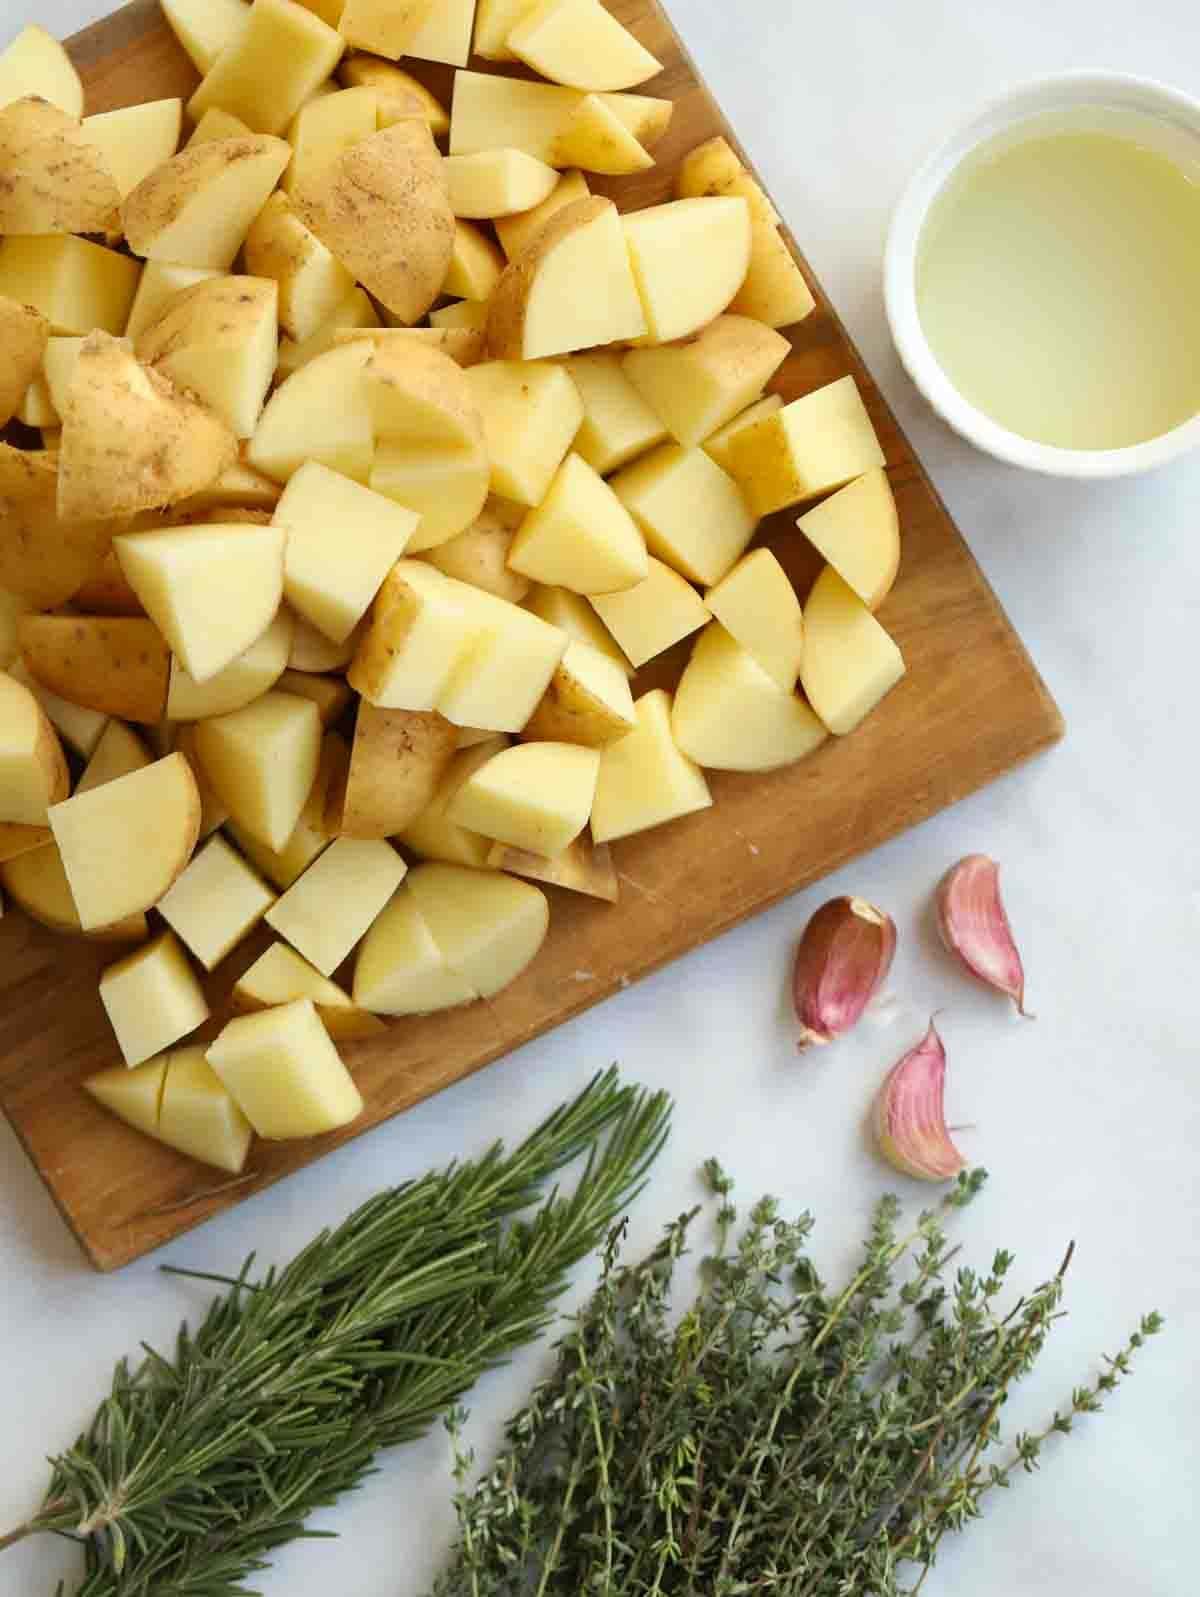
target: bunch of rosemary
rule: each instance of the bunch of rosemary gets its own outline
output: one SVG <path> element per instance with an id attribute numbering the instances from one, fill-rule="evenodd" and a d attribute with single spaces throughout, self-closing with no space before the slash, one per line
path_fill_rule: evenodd
<path id="1" fill-rule="evenodd" d="M 671 1285 L 694 1215 L 678 1220 L 654 1255 L 634 1268 L 619 1268 L 611 1238 L 600 1289 L 560 1347 L 556 1371 L 509 1424 L 506 1452 L 472 1493 L 462 1487 L 473 1460 L 460 1444 L 462 1411 L 452 1412 L 461 1542 L 435 1588 L 437 1597 L 648 1597 L 773 1592 L 795 1597 L 886 1597 L 918 1591 L 945 1535 L 979 1515 L 987 1491 L 1006 1485 L 1015 1469 L 1033 1470 L 1048 1436 L 1069 1432 L 1075 1416 L 1093 1412 L 1129 1369 L 1131 1355 L 1162 1323 L 1151 1314 L 1093 1385 L 1080 1387 L 1041 1433 L 1018 1436 L 1000 1463 L 987 1456 L 1000 1437 L 998 1414 L 1014 1384 L 1030 1371 L 1060 1310 L 1063 1271 L 1003 1313 L 998 1303 L 1012 1260 L 999 1252 L 985 1276 L 963 1268 L 944 1281 L 953 1254 L 942 1225 L 945 1209 L 965 1207 L 984 1183 L 983 1172 L 963 1176 L 943 1205 L 901 1236 L 897 1200 L 880 1202 L 858 1272 L 842 1292 L 830 1294 L 805 1252 L 812 1220 L 783 1221 L 770 1198 L 757 1203 L 736 1242 L 730 1182 L 712 1163 L 707 1173 L 720 1199 L 720 1247 L 693 1305 L 675 1328 L 670 1316 Z"/>
<path id="2" fill-rule="evenodd" d="M 28 1524 L 0 1540 L 0 1548 L 33 1533 L 57 1532 L 81 1541 L 87 1566 L 78 1597 L 234 1597 L 274 1548 L 305 1534 L 305 1517 L 361 1483 L 380 1450 L 417 1437 L 487 1370 L 544 1329 L 570 1268 L 599 1245 L 639 1191 L 668 1134 L 669 1099 L 621 1086 L 610 1070 L 508 1154 L 498 1145 L 478 1161 L 458 1164 L 374 1198 L 281 1269 L 251 1281 L 252 1258 L 194 1333 L 182 1328 L 171 1357 L 150 1350 L 136 1371 L 120 1364 L 109 1396 L 76 1446 L 55 1461 L 46 1503 Z M 552 1194 L 529 1220 L 520 1218 L 555 1172 L 586 1151 L 587 1165 L 572 1195 Z"/>

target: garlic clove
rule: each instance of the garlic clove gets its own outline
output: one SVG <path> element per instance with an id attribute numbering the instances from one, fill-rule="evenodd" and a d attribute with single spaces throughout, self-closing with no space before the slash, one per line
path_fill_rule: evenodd
<path id="1" fill-rule="evenodd" d="M 942 1182 L 954 1179 L 967 1163 L 954 1144 L 945 1122 L 944 1103 L 946 1052 L 932 1019 L 926 1037 L 902 1058 L 886 1078 L 873 1108 L 873 1126 L 880 1153 L 897 1171 L 927 1182 Z"/>
<path id="2" fill-rule="evenodd" d="M 887 914 L 860 898 L 840 897 L 825 904 L 810 920 L 797 952 L 793 976 L 794 1003 L 802 1028 L 800 1048 L 827 1044 L 854 1028 L 890 973 L 896 946 L 896 926 Z"/>
<path id="3" fill-rule="evenodd" d="M 1020 1013 L 1024 1015 L 1025 978 L 1022 963 L 1000 894 L 998 864 L 986 856 L 977 854 L 966 857 L 944 875 L 937 892 L 938 927 L 946 947 L 975 978 L 1014 999 Z"/>

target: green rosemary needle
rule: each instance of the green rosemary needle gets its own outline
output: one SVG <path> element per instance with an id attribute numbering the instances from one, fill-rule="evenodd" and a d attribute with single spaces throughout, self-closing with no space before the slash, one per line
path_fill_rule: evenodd
<path id="1" fill-rule="evenodd" d="M 1037 1434 L 1019 1435 L 999 1463 L 988 1456 L 1001 1439 L 998 1414 L 1013 1386 L 1031 1370 L 1061 1309 L 1065 1268 L 1005 1311 L 999 1306 L 1013 1258 L 997 1252 L 987 1273 L 947 1269 L 956 1254 L 942 1226 L 947 1212 L 968 1205 L 984 1184 L 983 1172 L 964 1174 L 944 1202 L 902 1235 L 896 1198 L 879 1203 L 858 1272 L 841 1292 L 830 1293 L 805 1252 L 812 1219 L 782 1220 L 772 1199 L 761 1199 L 738 1236 L 730 1180 L 711 1162 L 706 1171 L 719 1199 L 719 1246 L 696 1300 L 677 1324 L 671 1312 L 671 1284 L 695 1217 L 677 1220 L 651 1258 L 632 1268 L 618 1266 L 618 1235 L 610 1237 L 600 1288 L 560 1346 L 557 1369 L 508 1425 L 506 1450 L 473 1491 L 464 1489 L 473 1459 L 462 1447 L 460 1409 L 447 1419 L 454 1440 L 460 1543 L 435 1587 L 435 1597 L 731 1597 L 760 1592 L 790 1597 L 894 1597 L 918 1591 L 945 1535 L 978 1517 L 988 1492 L 1036 1466 L 1045 1442 L 1099 1407 L 1129 1369 L 1132 1354 L 1162 1327 L 1158 1315 L 1147 1316 L 1124 1349 Z"/>
<path id="2" fill-rule="evenodd" d="M 226 1286 L 195 1333 L 183 1327 L 170 1356 L 150 1350 L 136 1370 L 119 1364 L 109 1396 L 75 1446 L 57 1460 L 42 1511 L 5 1541 L 40 1532 L 64 1533 L 81 1541 L 86 1564 L 77 1597 L 237 1597 L 274 1548 L 305 1534 L 308 1514 L 358 1485 L 384 1449 L 418 1436 L 486 1371 L 543 1330 L 571 1267 L 596 1247 L 641 1188 L 668 1134 L 669 1099 L 624 1087 L 609 1070 L 508 1154 L 501 1147 L 373 1198 L 336 1228 L 323 1233 L 286 1266 L 252 1280 L 253 1258 L 235 1279 L 205 1276 Z M 553 1193 L 529 1219 L 522 1218 L 555 1172 L 586 1151 L 587 1164 L 572 1194 Z"/>

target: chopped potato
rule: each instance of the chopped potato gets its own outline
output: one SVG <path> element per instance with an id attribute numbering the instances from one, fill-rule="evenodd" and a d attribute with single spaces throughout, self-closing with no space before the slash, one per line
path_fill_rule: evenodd
<path id="1" fill-rule="evenodd" d="M 214 836 L 205 844 L 159 902 L 158 911 L 204 968 L 211 972 L 229 952 L 253 930 L 277 898 L 233 848 L 220 836 Z"/>
<path id="2" fill-rule="evenodd" d="M 652 690 L 636 702 L 637 726 L 634 732 L 603 750 L 592 817 L 592 838 L 598 845 L 637 833 L 710 807 L 713 801 L 701 768 L 676 745 L 671 726 L 671 698 L 663 690 Z"/>
<path id="3" fill-rule="evenodd" d="M 228 271 L 251 226 L 290 160 L 291 148 L 283 139 L 253 135 L 205 142 L 183 150 L 155 169 L 132 190 L 122 204 L 122 226 L 131 248 L 146 259 Z"/>
<path id="4" fill-rule="evenodd" d="M 349 704 L 352 696 L 349 686 L 342 678 L 302 672 L 288 669 L 280 677 L 277 684 L 280 691 L 289 692 L 309 699 L 317 705 L 322 724 L 326 729 L 339 719 Z"/>
<path id="5" fill-rule="evenodd" d="M 157 166 L 177 153 L 182 123 L 182 102 L 177 98 L 167 98 L 128 106 L 84 118 L 81 129 L 84 138 L 98 150 L 108 171 L 114 179 L 121 200 Z"/>
<path id="6" fill-rule="evenodd" d="M 83 930 L 59 850 L 48 833 L 46 845 L 12 854 L 0 867 L 0 881 L 18 907 L 34 921 L 60 934 L 79 935 Z M 85 934 L 93 942 L 130 944 L 143 943 L 148 935 L 146 916 L 138 913 L 111 925 L 94 928 Z"/>
<path id="7" fill-rule="evenodd" d="M 563 852 L 586 827 L 595 794 L 600 755 L 596 749 L 560 742 L 525 742 L 499 752 L 478 768 L 462 786 L 448 809 L 450 819 L 472 831 L 527 852 L 551 856 Z"/>
<path id="8" fill-rule="evenodd" d="M 242 976 L 231 991 L 231 1003 L 239 1013 L 252 1013 L 307 998 L 313 1002 L 327 1032 L 335 1042 L 350 1041 L 378 1034 L 385 1029 L 382 1022 L 373 1014 L 358 1006 L 343 989 L 325 977 L 286 944 L 274 942 Z"/>
<path id="9" fill-rule="evenodd" d="M 270 1141 L 303 1138 L 336 1130 L 358 1118 L 363 1108 L 362 1098 L 323 1025 L 312 1000 L 304 999 L 230 1021 L 207 1051 L 206 1059 L 257 1133 Z"/>
<path id="10" fill-rule="evenodd" d="M 501 245 L 509 261 L 513 261 L 530 246 L 549 220 L 561 210 L 579 200 L 590 198 L 590 189 L 584 174 L 576 169 L 559 173 L 556 185 L 546 199 L 526 212 L 496 218 L 495 229 Z M 490 152 L 480 151 L 482 157 Z M 468 156 L 457 159 L 472 159 Z"/>
<path id="11" fill-rule="evenodd" d="M 206 776 L 235 819 L 251 835 L 275 851 L 282 850 L 290 838 L 316 778 L 321 754 L 321 721 L 313 702 L 273 690 L 240 710 L 196 723 L 195 747 Z"/>
<path id="12" fill-rule="evenodd" d="M 487 861 L 490 867 L 611 903 L 617 903 L 619 896 L 619 881 L 609 845 L 593 845 L 585 832 L 560 854 L 551 857 L 533 854 L 498 843 L 491 847 Z"/>
<path id="13" fill-rule="evenodd" d="M 525 739 L 559 741 L 599 749 L 627 734 L 636 723 L 628 676 L 609 656 L 583 642 L 572 640 L 556 670 L 546 694 L 522 732 Z"/>
<path id="14" fill-rule="evenodd" d="M 492 841 L 462 826 L 450 817 L 450 812 L 457 794 L 476 771 L 496 754 L 510 745 L 504 734 L 485 733 L 480 740 L 468 747 L 461 747 L 445 772 L 433 798 L 417 818 L 399 834 L 398 842 L 422 858 L 481 868 L 487 864 Z"/>
<path id="15" fill-rule="evenodd" d="M 293 156 L 283 180 L 283 187 L 288 194 L 321 179 L 342 153 L 355 144 L 377 132 L 377 100 L 374 91 L 366 86 L 339 90 L 310 100 L 298 110 L 288 130 L 288 138 L 293 147 Z"/>
<path id="16" fill-rule="evenodd" d="M 381 324 L 374 304 L 362 289 L 354 287 L 349 293 L 306 339 L 299 341 L 285 337 L 280 340 L 278 353 L 277 378 L 281 380 L 296 371 L 317 355 L 324 353 L 341 341 L 340 336 L 343 332 L 377 328 Z"/>
<path id="17" fill-rule="evenodd" d="M 770 394 L 762 398 L 716 432 L 703 443 L 704 450 L 723 470 L 732 475 L 732 442 L 739 434 L 759 421 L 775 414 L 783 408 L 784 400 L 779 394 Z"/>
<path id="18" fill-rule="evenodd" d="M 457 595 L 473 628 L 468 646 L 455 665 L 439 696 L 437 708 L 456 725 L 516 734 L 526 724 L 545 693 L 569 642 L 562 632 L 532 614 L 480 590 L 458 584 L 462 591 Z"/>
<path id="19" fill-rule="evenodd" d="M 504 40 L 506 49 L 549 81 L 591 92 L 631 89 L 661 72 L 661 65 L 599 0 L 537 0 L 521 17 Z"/>
<path id="20" fill-rule="evenodd" d="M 467 588 L 421 562 L 406 560 L 397 563 L 388 575 L 375 602 L 369 624 L 349 672 L 350 685 L 369 702 L 383 708 L 429 711 L 436 709 L 454 671 L 480 629 L 481 621 L 464 606 Z"/>
<path id="21" fill-rule="evenodd" d="M 456 752 L 456 729 L 438 713 L 382 709 L 363 700 L 359 705 L 344 791 L 330 797 L 332 818 L 339 836 L 380 840 L 400 833 L 425 811 Z"/>
<path id="22" fill-rule="evenodd" d="M 750 214 L 745 200 L 734 197 L 715 197 L 676 201 L 628 214 L 622 219 L 650 337 L 659 344 L 691 335 L 727 310 L 744 281 L 749 264 L 751 244 Z"/>
<path id="23" fill-rule="evenodd" d="M 805 608 L 805 640 L 800 682 L 812 706 L 830 731 L 842 737 L 852 731 L 904 676 L 906 668 L 902 654 L 891 637 L 831 565 L 826 567 L 815 584 Z"/>
<path id="24" fill-rule="evenodd" d="M 14 415 L 26 391 L 40 370 L 48 342 L 49 325 L 44 316 L 34 307 L 0 295 L 0 347 L 4 352 L 4 364 L 0 371 L 0 426 L 5 425 Z"/>
<path id="25" fill-rule="evenodd" d="M 88 240 L 66 235 L 32 237 L 7 237 L 0 241 L 0 293 L 35 309 L 46 319 L 52 334 L 84 336 L 98 328 L 118 336 L 124 330 L 138 285 L 141 268 L 140 262 Z"/>
<path id="26" fill-rule="evenodd" d="M 254 702 L 274 686 L 288 666 L 293 647 L 295 629 L 290 612 L 282 608 L 268 626 L 250 646 L 215 675 L 200 683 L 188 673 L 177 658 L 173 658 L 166 710 L 168 718 L 176 722 L 193 722 L 238 710 Z"/>
<path id="27" fill-rule="evenodd" d="M 29 672 L 23 659 L 17 659 L 9 667 L 9 675 L 32 693 L 64 742 L 86 760 L 91 757 L 107 725 L 108 716 L 103 712 L 75 704 L 54 693 Z"/>
<path id="28" fill-rule="evenodd" d="M 668 439 L 667 427 L 630 381 L 623 368 L 621 356 L 607 352 L 595 352 L 572 357 L 563 363 L 584 403 L 584 420 L 574 440 L 574 450 L 599 474 L 606 477 Z"/>
<path id="29" fill-rule="evenodd" d="M 466 375 L 482 416 L 490 464 L 492 493 L 531 507 L 542 502 L 584 418 L 583 402 L 566 371 L 552 363 L 491 362 L 471 368 Z"/>
<path id="30" fill-rule="evenodd" d="M 717 583 L 733 568 L 753 537 L 757 524 L 734 479 L 720 469 L 703 450 L 667 444 L 622 470 L 612 479 L 612 489 L 642 530 L 650 552 L 693 581 L 709 584 Z"/>
<path id="31" fill-rule="evenodd" d="M 528 513 L 516 536 L 509 555 L 510 568 L 540 583 L 567 588 L 585 595 L 628 590 L 646 579 L 649 568 L 645 541 L 632 516 L 612 488 L 577 453 L 568 455 L 540 505 Z"/>
<path id="32" fill-rule="evenodd" d="M 775 770 L 805 757 L 827 740 L 827 729 L 810 708 L 792 689 L 781 687 L 723 627 L 715 623 L 702 633 L 677 689 L 672 710 L 672 730 L 679 749 L 705 768 L 751 772 Z"/>
<path id="33" fill-rule="evenodd" d="M 374 451 L 373 425 L 363 373 L 372 351 L 364 342 L 333 348 L 307 362 L 283 382 L 267 401 L 254 436 L 247 447 L 247 463 L 283 484 L 304 464 L 314 461 L 364 484 L 370 475 Z"/>
<path id="34" fill-rule="evenodd" d="M 442 284 L 443 294 L 476 302 L 490 302 L 504 271 L 504 257 L 498 246 L 479 228 L 470 222 L 456 218 L 453 248 L 449 265 Z"/>
<path id="35" fill-rule="evenodd" d="M 669 566 L 651 556 L 647 581 L 622 593 L 591 597 L 592 606 L 623 652 L 635 666 L 640 667 L 707 623 L 711 618 L 708 607 L 693 588 Z"/>
<path id="36" fill-rule="evenodd" d="M 183 290 L 221 275 L 215 268 L 180 266 L 158 261 L 147 261 L 142 271 L 124 329 L 124 336 L 133 341 L 153 322 L 158 318 L 175 296 Z"/>
<path id="37" fill-rule="evenodd" d="M 241 440 L 253 435 L 275 372 L 277 352 L 278 291 L 274 280 L 247 276 L 232 276 L 204 281 L 180 292 L 150 325 L 140 333 L 136 343 L 137 358 L 209 406 Z"/>
<path id="38" fill-rule="evenodd" d="M 635 668 L 589 601 L 563 587 L 535 586 L 525 602 L 525 607 L 545 621 L 563 631 L 570 640 L 586 644 L 608 658 L 629 679 L 635 674 Z"/>
<path id="39" fill-rule="evenodd" d="M 100 997 L 127 1065 L 135 1066 L 156 1055 L 196 1030 L 208 1017 L 209 1009 L 200 985 L 174 932 L 168 931 L 105 970 L 100 979 Z"/>
<path id="40" fill-rule="evenodd" d="M 212 64 L 187 106 L 188 114 L 196 122 L 210 106 L 235 114 L 258 134 L 281 135 L 297 111 L 337 65 L 345 45 L 339 34 L 314 14 L 291 0 L 255 0 L 243 24 L 235 29 Z"/>
<path id="41" fill-rule="evenodd" d="M 66 798 L 71 786 L 68 770 L 58 735 L 34 693 L 8 673 L 0 673 L 0 821 L 40 827 L 47 825 L 47 809 Z"/>
<path id="42" fill-rule="evenodd" d="M 622 363 L 627 377 L 668 428 L 677 442 L 688 448 L 699 446 L 756 401 L 791 350 L 786 338 L 747 317 L 725 315 L 717 318 L 691 341 L 652 349 L 632 349 Z"/>
<path id="43" fill-rule="evenodd" d="M 451 968 L 441 952 L 407 884 L 403 883 L 367 933 L 356 958 L 353 993 L 356 1004 L 377 1014 L 395 1016 L 433 1013 L 475 1001 L 479 995 L 465 976 Z"/>
<path id="44" fill-rule="evenodd" d="M 268 199 L 248 229 L 244 244 L 245 269 L 256 277 L 273 279 L 278 285 L 278 314 L 281 327 L 295 341 L 309 340 L 336 315 L 355 290 L 354 279 L 349 271 L 299 218 L 287 194 L 277 189 Z"/>
<path id="45" fill-rule="evenodd" d="M 369 478 L 371 489 L 419 515 L 420 522 L 407 547 L 411 555 L 439 548 L 474 525 L 486 505 L 492 475 L 487 450 L 482 445 L 471 451 L 432 448 L 426 444 L 391 442 L 380 445 Z"/>
<path id="46" fill-rule="evenodd" d="M 115 1065 L 89 1076 L 82 1083 L 84 1090 L 113 1114 L 137 1130 L 151 1137 L 157 1136 L 167 1057 L 163 1056 L 133 1067 Z"/>
<path id="47" fill-rule="evenodd" d="M 227 830 L 240 849 L 266 879 L 282 890 L 288 889 L 330 844 L 332 836 L 325 823 L 329 796 L 343 788 L 349 761 L 349 749 L 340 734 L 329 730 L 323 735 L 317 773 L 296 823 L 282 850 L 274 850 L 253 836 L 235 820 L 228 819 Z"/>
<path id="48" fill-rule="evenodd" d="M 872 612 L 878 609 L 894 585 L 899 569 L 901 552 L 899 518 L 892 490 L 885 469 L 873 468 L 800 518 L 797 526 Z"/>
<path id="49" fill-rule="evenodd" d="M 791 693 L 795 687 L 803 657 L 804 629 L 802 609 L 786 573 L 770 550 L 759 548 L 746 555 L 722 581 L 706 593 L 706 603 L 721 626 L 745 649 L 784 691 Z"/>
<path id="50" fill-rule="evenodd" d="M 731 446 L 732 472 L 756 515 L 764 516 L 817 497 L 885 464 L 883 452 L 853 376 L 847 376 L 799 399 L 738 434 Z"/>
<path id="51" fill-rule="evenodd" d="M 465 66 L 470 56 L 476 0 L 436 0 L 433 8 L 410 41 L 406 53 L 415 59 L 439 62 L 454 66 Z"/>
<path id="52" fill-rule="evenodd" d="M 448 113 L 431 91 L 416 78 L 392 62 L 358 54 L 344 58 L 338 70 L 339 79 L 348 87 L 365 86 L 373 89 L 376 95 L 378 125 L 381 129 L 415 114 L 424 117 L 436 138 L 449 132 L 450 121 Z"/>
<path id="53" fill-rule="evenodd" d="M 385 841 L 337 838 L 267 913 L 266 921 L 324 976 L 331 976 L 361 940 L 406 875 L 407 866 L 397 852 Z"/>
<path id="54" fill-rule="evenodd" d="M 445 575 L 473 585 L 515 604 L 521 603 L 531 589 L 529 580 L 508 566 L 508 559 L 516 534 L 510 517 L 503 516 L 498 508 L 503 502 L 492 498 L 474 523 L 459 535 L 426 552 L 424 557 Z M 517 525 L 523 518 L 523 510 L 518 506 Z"/>
<path id="55" fill-rule="evenodd" d="M 204 1047 L 192 1046 L 172 1050 L 166 1057 L 158 1125 L 154 1134 L 159 1140 L 193 1158 L 234 1174 L 242 1172 L 253 1136 L 253 1128 L 206 1060 Z"/>
<path id="56" fill-rule="evenodd" d="M 158 723 L 165 712 L 171 659 L 169 648 L 154 624 L 143 618 L 52 615 L 25 615 L 18 621 L 18 634 L 25 664 L 41 684 L 75 705 L 150 725 Z"/>
<path id="57" fill-rule="evenodd" d="M 73 117 L 81 117 L 84 104 L 84 91 L 79 75 L 62 45 L 40 26 L 29 24 L 21 29 L 0 55 L 0 107 L 23 96 L 36 95 Z"/>
<path id="58" fill-rule="evenodd" d="M 536 956 L 546 938 L 550 908 L 544 894 L 529 883 L 491 870 L 472 870 L 444 863 L 429 863 L 415 867 L 408 877 L 409 890 L 447 965 L 472 986 L 479 997 L 490 998 L 511 984 Z"/>
<path id="59" fill-rule="evenodd" d="M 28 96 L 0 108 L 0 170 L 17 176 L 0 185 L 0 232 L 19 235 L 42 235 L 56 233 L 111 233 L 116 230 L 121 193 L 100 151 L 86 137 L 79 122 L 47 101 Z"/>
<path id="60" fill-rule="evenodd" d="M 519 150 L 502 149 L 449 157 L 446 162 L 452 208 L 456 217 L 479 220 L 493 219 L 525 213 L 542 205 L 558 185 L 559 177 L 555 169 Z"/>
<path id="61" fill-rule="evenodd" d="M 199 73 L 206 74 L 217 58 L 232 42 L 248 21 L 249 7 L 243 0 L 162 0 L 162 9 L 168 23 Z"/>

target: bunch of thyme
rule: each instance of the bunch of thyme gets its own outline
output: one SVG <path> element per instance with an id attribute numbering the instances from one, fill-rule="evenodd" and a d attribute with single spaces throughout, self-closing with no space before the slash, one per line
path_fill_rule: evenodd
<path id="1" fill-rule="evenodd" d="M 670 1108 L 667 1097 L 621 1086 L 611 1070 L 557 1112 L 510 1154 L 501 1148 L 375 1197 L 335 1229 L 325 1232 L 283 1268 L 251 1280 L 252 1258 L 235 1280 L 203 1275 L 226 1286 L 195 1334 L 183 1327 L 170 1357 L 149 1349 L 137 1370 L 118 1365 L 110 1394 L 75 1447 L 56 1460 L 46 1502 L 30 1522 L 0 1540 L 0 1548 L 31 1534 L 52 1531 L 81 1541 L 87 1566 L 78 1597 L 237 1597 L 274 1548 L 306 1534 L 306 1516 L 360 1484 L 381 1450 L 417 1437 L 487 1370 L 543 1331 L 572 1266 L 599 1246 L 640 1189 L 667 1136 Z M 557 1171 L 586 1151 L 588 1161 L 573 1194 L 553 1193 L 529 1220 L 518 1218 Z"/>
<path id="2" fill-rule="evenodd" d="M 947 1211 L 967 1205 L 984 1184 L 983 1172 L 964 1174 L 943 1204 L 901 1235 L 899 1203 L 889 1196 L 878 1205 L 859 1270 L 842 1292 L 830 1293 L 805 1252 L 812 1219 L 784 1221 L 770 1198 L 756 1204 L 739 1236 L 730 1181 L 714 1162 L 705 1168 L 719 1199 L 720 1245 L 693 1305 L 676 1326 L 671 1316 L 672 1281 L 695 1215 L 682 1216 L 649 1259 L 632 1268 L 618 1266 L 618 1235 L 610 1239 L 601 1286 L 560 1347 L 556 1371 L 509 1424 L 505 1453 L 471 1493 L 464 1488 L 473 1460 L 461 1447 L 462 1410 L 452 1412 L 460 1540 L 435 1597 L 664 1597 L 667 1593 L 738 1597 L 752 1591 L 798 1597 L 888 1597 L 918 1591 L 945 1535 L 979 1516 L 987 1493 L 1035 1466 L 1049 1436 L 1070 1431 L 1075 1416 L 1094 1413 L 1130 1368 L 1131 1355 L 1162 1323 L 1151 1314 L 1093 1384 L 1080 1387 L 1041 1432 L 1019 1435 L 997 1463 L 989 1453 L 1000 1441 L 999 1413 L 1014 1384 L 1031 1370 L 1060 1311 L 1065 1268 L 1005 1312 L 999 1304 L 1013 1259 L 998 1252 L 987 1274 L 948 1268 L 955 1254 L 942 1224 Z"/>

